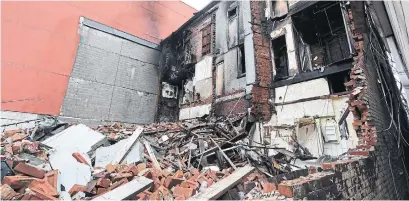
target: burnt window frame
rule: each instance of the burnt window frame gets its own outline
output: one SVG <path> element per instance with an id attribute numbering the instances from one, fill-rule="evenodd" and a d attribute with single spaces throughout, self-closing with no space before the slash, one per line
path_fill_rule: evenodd
<path id="1" fill-rule="evenodd" d="M 285 66 L 286 70 L 286 75 L 282 76 L 278 76 L 277 70 L 276 59 L 276 53 L 274 45 L 275 42 L 273 41 L 277 41 L 283 39 L 285 44 L 285 49 L 287 50 L 287 47 L 286 34 L 282 34 L 282 35 L 276 37 L 270 40 L 271 50 L 271 54 L 273 58 L 272 61 L 272 63 L 274 67 L 275 72 L 274 76 L 274 80 L 280 80 L 287 79 L 290 75 L 289 59 L 288 55 L 288 51 L 286 51 L 284 53 L 286 60 L 287 65 Z"/>
<path id="2" fill-rule="evenodd" d="M 227 30 L 226 28 L 227 36 L 227 46 L 229 50 L 234 48 L 238 46 L 239 44 L 239 12 L 240 12 L 238 3 L 237 2 L 233 2 L 229 7 L 226 14 L 227 18 Z M 235 19 L 236 17 L 236 23 L 237 30 L 235 31 L 236 33 L 237 44 L 230 47 L 229 45 L 230 41 L 229 26 L 231 21 Z M 231 13 L 234 9 L 235 11 L 234 15 L 230 16 L 230 11 Z"/>
<path id="3" fill-rule="evenodd" d="M 325 14 L 327 23 L 324 25 L 328 25 L 329 31 L 327 34 L 333 34 L 329 37 L 324 35 L 321 35 L 316 39 L 320 41 L 315 43 L 307 42 L 308 40 L 301 37 L 301 38 L 309 48 L 310 63 L 309 64 L 311 68 L 302 69 L 300 57 L 297 57 L 297 64 L 301 74 L 302 73 L 316 70 L 320 68 L 330 66 L 337 63 L 350 59 L 354 53 L 353 49 L 353 45 L 351 42 L 351 30 L 346 21 L 348 15 L 345 10 L 346 8 L 344 3 L 338 2 L 334 2 L 327 6 L 325 6 L 318 12 L 314 11 L 315 8 L 306 8 L 308 9 L 313 9 L 307 12 L 312 12 L 314 16 L 321 12 Z M 302 13 L 300 12 L 296 14 L 291 15 L 293 27 L 297 35 L 302 36 L 304 32 L 295 24 L 300 24 L 293 17 L 298 16 Z M 329 16 L 325 11 L 332 9 L 338 9 L 340 14 L 339 19 L 335 20 L 334 16 Z M 319 50 L 315 47 L 320 47 L 322 53 L 322 57 L 318 57 L 318 61 L 322 60 L 321 65 L 317 65 L 313 55 L 318 56 L 313 53 L 320 53 L 312 50 Z M 332 19 L 331 22 L 339 21 L 339 26 L 332 27 L 329 23 L 328 19 Z M 335 54 L 331 48 L 336 46 L 340 49 L 339 53 Z M 299 44 L 296 44 L 296 52 L 298 56 L 299 52 Z M 310 18 L 311 23 L 317 20 L 314 18 Z M 318 29 L 316 25 L 318 23 L 314 23 L 314 29 Z M 319 2 L 316 3 L 311 6 L 316 6 Z"/>
<path id="4" fill-rule="evenodd" d="M 211 54 L 212 50 L 212 23 L 209 23 L 203 27 L 201 31 L 202 33 L 202 39 L 201 44 L 202 48 L 201 52 L 202 56 L 203 57 L 207 55 Z M 204 44 L 203 42 L 207 37 L 209 38 L 208 43 Z M 206 49 L 207 50 L 204 49 L 208 47 L 208 50 Z"/>
<path id="5" fill-rule="evenodd" d="M 241 64 L 242 65 L 237 65 L 237 78 L 241 78 L 246 76 L 246 67 L 245 60 L 246 62 L 245 55 L 245 49 L 244 42 L 243 44 L 239 44 L 237 47 L 237 64 Z M 244 73 L 243 71 L 244 69 Z"/>

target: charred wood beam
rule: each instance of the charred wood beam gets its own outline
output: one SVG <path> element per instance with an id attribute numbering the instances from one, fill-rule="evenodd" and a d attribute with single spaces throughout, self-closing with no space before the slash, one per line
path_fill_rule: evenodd
<path id="1" fill-rule="evenodd" d="M 321 99 L 328 99 L 335 96 L 340 96 L 349 94 L 349 92 L 347 91 L 345 92 L 341 92 L 336 94 L 332 94 L 328 95 L 318 96 L 306 98 L 301 99 L 292 101 L 285 102 L 279 103 L 274 103 L 275 106 L 278 106 L 292 104 L 296 103 L 309 101 Z"/>
<path id="2" fill-rule="evenodd" d="M 351 61 L 353 61 L 350 59 L 346 59 L 340 63 L 331 65 L 327 67 L 324 68 L 326 69 L 322 72 L 318 70 L 313 71 L 309 72 L 304 72 L 295 76 L 294 78 L 285 80 L 275 81 L 272 82 L 271 88 L 276 88 L 284 86 L 298 83 L 306 81 L 323 77 L 327 76 L 331 74 L 338 73 L 343 71 L 350 70 L 353 66 Z"/>

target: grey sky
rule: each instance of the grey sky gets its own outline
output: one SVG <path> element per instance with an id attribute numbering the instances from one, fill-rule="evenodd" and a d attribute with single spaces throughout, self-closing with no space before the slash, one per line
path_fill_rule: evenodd
<path id="1" fill-rule="evenodd" d="M 206 6 L 211 0 L 182 0 L 182 2 L 183 2 L 198 10 L 200 10 Z"/>

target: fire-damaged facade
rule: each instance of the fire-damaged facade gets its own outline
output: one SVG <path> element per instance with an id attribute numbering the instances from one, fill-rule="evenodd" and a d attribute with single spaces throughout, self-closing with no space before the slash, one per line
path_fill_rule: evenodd
<path id="1" fill-rule="evenodd" d="M 408 191 L 405 152 L 408 124 L 406 99 L 399 84 L 399 78 L 393 71 L 395 64 L 390 43 L 385 38 L 392 28 L 382 21 L 386 12 L 383 2 L 341 1 L 213 1 L 161 43 L 162 54 L 160 63 L 161 95 L 158 106 L 157 120 L 161 122 L 191 119 L 206 116 L 226 116 L 239 113 L 247 113 L 250 121 L 254 122 L 251 132 L 253 143 L 274 146 L 279 149 L 264 149 L 265 156 L 288 157 L 299 146 L 312 157 L 324 161 L 327 156 L 336 157 L 347 154 L 362 156 L 362 159 L 324 163 L 323 168 L 335 171 L 336 177 L 331 186 L 316 186 L 298 191 L 292 186 L 293 198 L 301 198 L 307 194 L 313 199 L 405 199 Z M 303 167 L 306 163 L 296 160 L 294 167 Z"/>
<path id="2" fill-rule="evenodd" d="M 1 136 L 2 180 L 0 188 L 2 200 L 67 200 L 259 200 L 405 200 L 409 198 L 409 111 L 407 103 L 409 88 L 409 29 L 405 14 L 409 9 L 409 3 L 397 1 L 358 1 L 244 0 L 240 1 L 211 1 L 204 9 L 193 14 L 178 1 L 167 4 L 158 1 L 90 5 L 79 3 L 74 5 L 58 4 L 8 4 L 5 23 L 9 24 L 8 41 L 20 41 L 27 28 L 33 37 L 35 26 L 25 26 L 32 18 L 13 11 L 35 5 L 45 11 L 59 7 L 67 17 L 78 8 L 100 7 L 99 12 L 78 17 L 79 21 L 66 22 L 72 28 L 63 30 L 77 37 L 75 41 L 64 40 L 76 51 L 51 60 L 23 51 L 28 57 L 5 54 L 11 60 L 2 62 L 2 70 L 10 75 L 20 75 L 19 59 L 29 71 L 22 74 L 25 81 L 4 76 L 11 83 L 31 83 L 29 88 L 6 94 L 10 98 L 1 102 L 7 108 L 2 113 Z M 70 55 L 73 60 L 72 67 L 63 72 L 39 73 L 46 70 L 34 67 L 49 61 L 45 67 L 57 66 Z M 120 30 L 125 23 L 145 14 L 141 10 L 152 14 L 135 23 L 137 29 Z M 31 50 L 51 50 L 38 38 L 36 46 L 30 45 Z M 25 50 L 19 43 L 8 43 L 12 51 Z M 48 88 L 47 93 L 40 93 L 49 81 L 61 88 Z M 117 15 L 101 17 L 104 12 L 114 7 Z M 53 77 L 64 73 L 64 84 Z M 44 103 L 26 102 L 43 97 Z M 32 80 L 45 80 L 45 82 L 29 82 L 35 74 L 39 76 Z M 10 97 L 21 94 L 28 96 L 23 99 Z M 34 91 L 32 98 L 24 92 Z M 154 43 L 145 38 L 155 38 Z M 119 16 L 121 20 L 110 20 Z"/>
<path id="3" fill-rule="evenodd" d="M 162 42 L 162 55 L 160 68 L 162 75 L 162 97 L 158 114 L 160 121 L 196 118 L 210 113 L 212 109 L 218 115 L 227 115 L 234 104 L 238 103 L 233 112 L 246 112 L 249 102 L 244 95 L 251 93 L 251 86 L 254 82 L 254 59 L 246 59 L 254 56 L 253 49 L 251 45 L 251 27 L 249 23 L 244 23 L 251 21 L 250 10 L 250 3 L 245 1 L 226 1 L 221 3 L 215 2 L 211 3 L 177 31 Z"/>

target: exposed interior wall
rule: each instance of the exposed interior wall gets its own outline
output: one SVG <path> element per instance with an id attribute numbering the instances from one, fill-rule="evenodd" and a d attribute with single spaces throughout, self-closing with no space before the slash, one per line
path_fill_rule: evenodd
<path id="1" fill-rule="evenodd" d="M 191 17 L 196 10 L 179 1 L 152 1 L 102 2 L 92 1 L 82 2 L 78 1 L 70 2 L 49 1 L 45 2 L 21 2 L 9 1 L 1 2 L 2 42 L 2 53 L 1 57 L 2 79 L 1 85 L 2 95 L 2 110 L 16 111 L 32 113 L 58 115 L 67 89 L 70 74 L 72 70 L 80 37 L 78 33 L 79 21 L 81 15 L 117 29 L 156 43 L 170 34 Z"/>
<path id="2" fill-rule="evenodd" d="M 346 117 L 347 137 L 341 137 L 343 132 L 338 124 L 346 110 L 348 110 L 348 97 L 345 95 L 340 96 L 336 95 L 330 96 L 330 92 L 328 82 L 325 78 L 321 78 L 277 88 L 275 90 L 275 104 L 276 113 L 269 122 L 263 124 L 262 134 L 272 139 L 272 144 L 275 138 L 280 137 L 289 144 L 291 141 L 291 136 L 298 140 L 301 144 L 311 151 L 314 156 L 326 155 L 337 156 L 355 147 L 358 143 L 358 138 L 353 126 L 353 117 L 351 113 Z M 333 131 L 335 133 L 328 133 Z"/>

